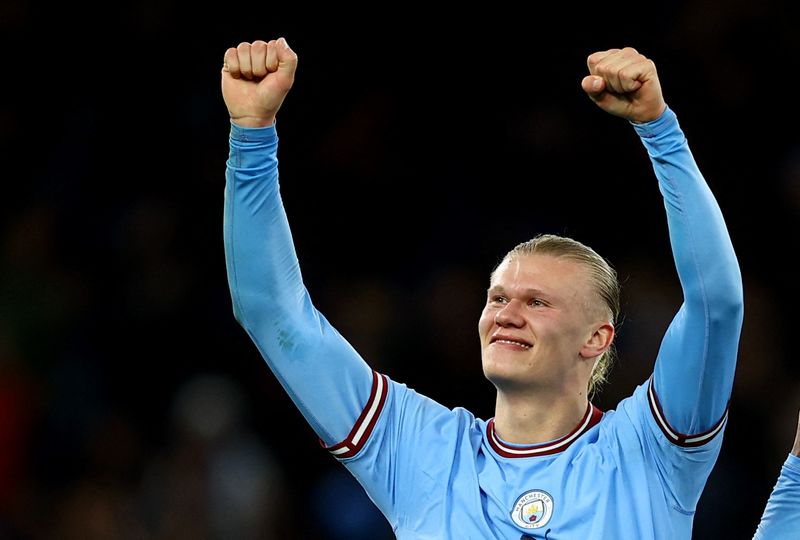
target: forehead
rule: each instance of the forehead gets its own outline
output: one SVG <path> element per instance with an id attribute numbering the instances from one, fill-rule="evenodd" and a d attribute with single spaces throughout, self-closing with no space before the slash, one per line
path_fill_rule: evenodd
<path id="1" fill-rule="evenodd" d="M 493 273 L 490 286 L 495 287 L 499 286 L 505 289 L 535 289 L 554 294 L 562 294 L 570 296 L 576 293 L 585 293 L 590 287 L 588 275 L 588 270 L 584 264 L 568 258 L 542 254 L 532 254 L 530 255 L 516 255 L 506 258 Z"/>

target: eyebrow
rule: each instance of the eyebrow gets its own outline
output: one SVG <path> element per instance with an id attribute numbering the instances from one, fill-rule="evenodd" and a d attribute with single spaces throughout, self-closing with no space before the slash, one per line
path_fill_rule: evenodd
<path id="1" fill-rule="evenodd" d="M 539 289 L 533 288 L 522 289 L 522 293 L 526 296 L 533 297 L 542 297 L 550 300 L 553 296 Z M 487 295 L 498 294 L 506 294 L 506 291 L 504 287 L 500 285 L 495 285 L 490 287 L 487 291 Z"/>

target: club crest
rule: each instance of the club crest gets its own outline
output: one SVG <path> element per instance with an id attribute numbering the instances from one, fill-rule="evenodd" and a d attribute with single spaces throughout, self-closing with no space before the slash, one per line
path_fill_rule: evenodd
<path id="1" fill-rule="evenodd" d="M 520 527 L 527 529 L 534 529 L 542 527 L 548 523 L 552 515 L 553 507 L 553 501 L 551 496 L 547 492 L 540 490 L 530 490 L 521 495 L 516 501 L 511 512 L 512 520 Z"/>

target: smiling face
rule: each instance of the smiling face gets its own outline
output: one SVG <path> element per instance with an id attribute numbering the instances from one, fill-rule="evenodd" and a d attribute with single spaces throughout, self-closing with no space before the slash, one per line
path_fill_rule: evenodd
<path id="1" fill-rule="evenodd" d="M 500 390 L 571 390 L 575 388 L 586 390 L 595 358 L 604 351 L 610 343 L 610 337 L 604 334 L 609 328 L 613 338 L 613 328 L 603 313 L 602 304 L 591 284 L 586 266 L 568 258 L 544 254 L 527 254 L 508 257 L 502 262 L 493 275 L 487 295 L 487 300 L 479 321 L 479 328 L 484 375 Z"/>

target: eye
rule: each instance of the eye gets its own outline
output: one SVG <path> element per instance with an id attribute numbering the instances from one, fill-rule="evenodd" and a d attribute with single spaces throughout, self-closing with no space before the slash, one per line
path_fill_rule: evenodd
<path id="1" fill-rule="evenodd" d="M 491 303 L 504 304 L 508 302 L 508 300 L 505 296 L 501 295 L 495 295 L 490 298 Z"/>
<path id="2" fill-rule="evenodd" d="M 527 303 L 530 305 L 536 307 L 541 307 L 546 305 L 546 303 L 542 300 L 538 298 L 533 298 Z"/>

